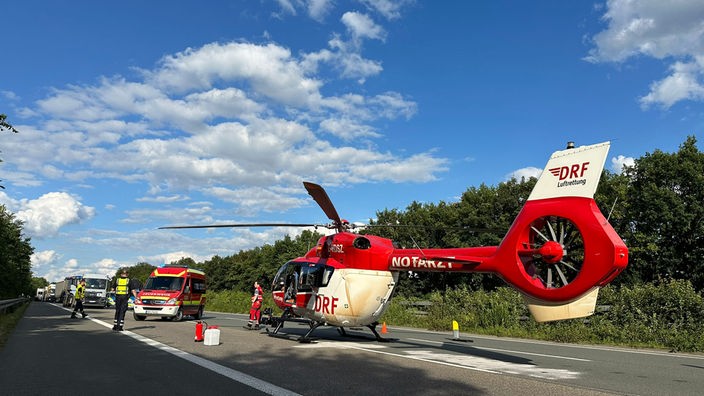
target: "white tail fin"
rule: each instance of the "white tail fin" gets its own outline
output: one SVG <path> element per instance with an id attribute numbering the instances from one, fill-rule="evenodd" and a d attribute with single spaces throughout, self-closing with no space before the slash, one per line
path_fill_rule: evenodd
<path id="1" fill-rule="evenodd" d="M 534 188 L 528 200 L 533 200 L 560 197 L 580 197 L 593 198 L 599 181 L 610 146 L 610 142 L 603 143 L 558 151 L 553 153 Z"/>
<path id="2" fill-rule="evenodd" d="M 610 141 L 598 144 L 578 147 L 555 152 L 551 157 L 528 199 L 529 201 L 542 199 L 562 197 L 574 197 L 593 198 L 597 188 L 610 146 Z M 553 303 L 540 300 L 524 295 L 524 299 L 532 315 L 536 321 L 541 322 L 585 317 L 593 314 L 596 306 L 599 287 L 595 287 L 578 298 L 568 303 Z"/>

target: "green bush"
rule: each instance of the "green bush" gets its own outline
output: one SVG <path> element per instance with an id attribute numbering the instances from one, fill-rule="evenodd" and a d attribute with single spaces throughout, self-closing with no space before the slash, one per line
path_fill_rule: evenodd
<path id="1" fill-rule="evenodd" d="M 559 342 L 606 344 L 639 347 L 666 348 L 675 351 L 704 352 L 704 299 L 694 289 L 690 281 L 672 280 L 651 284 L 617 288 L 609 286 L 602 289 L 597 304 L 608 308 L 589 317 L 554 322 L 538 323 L 531 318 L 519 292 L 509 287 L 498 288 L 494 291 L 472 291 L 465 287 L 432 293 L 424 298 L 410 298 L 396 295 L 380 320 L 390 325 L 424 328 L 439 331 L 452 331 L 452 322 L 457 321 L 462 332 L 480 334 L 538 339 Z M 222 312 L 248 313 L 251 303 L 251 295 L 246 292 L 231 291 L 207 292 L 206 310 Z M 263 307 L 275 307 L 270 293 L 265 293 Z M 417 304 L 421 301 L 428 301 L 432 304 L 425 309 Z M 275 309 L 274 314 L 278 314 L 281 310 Z"/>
<path id="2" fill-rule="evenodd" d="M 702 352 L 704 347 L 704 299 L 695 290 L 689 281 L 671 280 L 652 284 L 618 288 L 608 286 L 602 289 L 597 304 L 602 307 L 591 317 L 543 323 L 537 323 L 531 318 L 519 292 L 509 287 L 500 288 L 490 292 L 470 290 L 464 287 L 432 293 L 425 298 L 432 303 L 425 315 L 418 315 L 412 303 L 419 300 L 395 297 L 382 320 L 390 324 L 426 328 L 439 331 L 452 331 L 452 320 L 459 322 L 461 332 L 539 339 L 560 342 L 585 343 L 601 343 L 624 346 L 666 348 L 675 351 Z"/>
<path id="3" fill-rule="evenodd" d="M 651 284 L 628 287 L 623 287 L 618 291 L 605 292 L 604 301 L 612 307 L 603 316 L 603 321 L 612 323 L 613 327 L 622 329 L 618 334 L 622 337 L 614 341 L 636 346 L 644 345 L 663 347 L 678 351 L 704 351 L 704 341 L 700 338 L 704 331 L 704 299 L 695 290 L 690 282 L 685 280 L 669 280 Z M 613 336 L 616 331 L 609 329 L 613 334 L 605 334 Z"/>
<path id="4" fill-rule="evenodd" d="M 251 293 L 241 291 L 227 290 L 214 292 L 209 290 L 206 294 L 206 311 L 236 313 L 248 313 L 251 306 Z M 275 308 L 271 294 L 264 292 L 262 309 L 268 307 Z M 274 310 L 275 314 L 281 310 Z"/>

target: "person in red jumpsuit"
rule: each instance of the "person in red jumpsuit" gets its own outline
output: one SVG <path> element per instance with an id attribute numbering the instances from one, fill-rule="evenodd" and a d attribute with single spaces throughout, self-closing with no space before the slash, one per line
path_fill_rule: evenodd
<path id="1" fill-rule="evenodd" d="M 253 294 L 251 298 L 252 304 L 250 310 L 250 314 L 248 323 L 246 327 L 253 329 L 258 330 L 260 326 L 261 312 L 261 307 L 263 299 L 263 291 L 261 287 L 257 281 L 255 281 Z"/>

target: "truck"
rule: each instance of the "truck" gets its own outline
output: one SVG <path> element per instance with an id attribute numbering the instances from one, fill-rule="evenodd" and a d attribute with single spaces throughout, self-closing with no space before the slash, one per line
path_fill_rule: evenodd
<path id="1" fill-rule="evenodd" d="M 106 275 L 96 274 L 85 274 L 81 276 L 86 282 L 84 305 L 86 307 L 90 306 L 104 308 L 108 306 L 107 297 L 110 277 Z"/>
<path id="2" fill-rule="evenodd" d="M 43 301 L 44 299 L 44 288 L 37 288 L 35 296 L 35 300 L 38 301 Z"/>
<path id="3" fill-rule="evenodd" d="M 185 315 L 191 315 L 197 320 L 202 318 L 206 300 L 206 275 L 203 271 L 180 265 L 164 265 L 156 269 L 151 273 L 144 286 L 140 291 L 134 303 L 133 314 L 134 319 L 138 321 L 145 320 L 148 316 L 181 321 Z"/>
<path id="4" fill-rule="evenodd" d="M 44 297 L 44 301 L 51 302 L 55 302 L 56 300 L 56 296 L 55 292 L 56 288 L 56 283 L 51 282 L 48 286 L 45 287 Z"/>
<path id="5" fill-rule="evenodd" d="M 64 307 L 71 307 L 75 305 L 74 296 L 77 284 L 78 284 L 82 276 L 78 275 L 66 277 L 65 276 L 62 293 L 61 302 Z"/>
<path id="6" fill-rule="evenodd" d="M 65 280 L 62 280 L 55 283 L 55 296 L 56 302 L 63 303 L 64 297 L 65 299 L 66 288 L 66 284 Z"/>
<path id="7" fill-rule="evenodd" d="M 107 294 L 108 296 L 109 276 L 100 274 L 89 274 L 78 275 L 66 278 L 70 286 L 70 293 L 67 292 L 68 300 L 64 302 L 64 306 L 71 307 L 75 307 L 75 291 L 78 284 L 82 279 L 86 281 L 85 288 L 85 297 L 83 303 L 84 307 L 95 307 L 104 308 L 108 305 Z"/>

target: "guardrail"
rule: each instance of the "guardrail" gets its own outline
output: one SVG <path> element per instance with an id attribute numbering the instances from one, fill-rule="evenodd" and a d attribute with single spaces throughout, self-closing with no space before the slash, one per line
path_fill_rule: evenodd
<path id="1" fill-rule="evenodd" d="M 22 304 L 28 301 L 28 298 L 15 298 L 17 299 L 0 300 L 0 314 L 4 314 L 10 312 L 12 312 L 18 307 Z"/>
<path id="2" fill-rule="evenodd" d="M 433 303 L 429 301 L 404 301 L 400 304 L 408 309 L 409 309 L 412 314 L 416 316 L 427 316 L 429 310 Z M 598 315 L 607 312 L 611 309 L 611 305 L 597 305 L 594 314 Z M 531 317 L 526 315 L 519 318 L 520 321 L 526 321 L 531 319 Z M 583 319 L 588 322 L 590 319 Z"/>
<path id="3" fill-rule="evenodd" d="M 411 314 L 418 316 L 424 316 L 428 315 L 428 311 L 433 303 L 429 301 L 404 301 L 400 304 L 411 310 Z"/>

